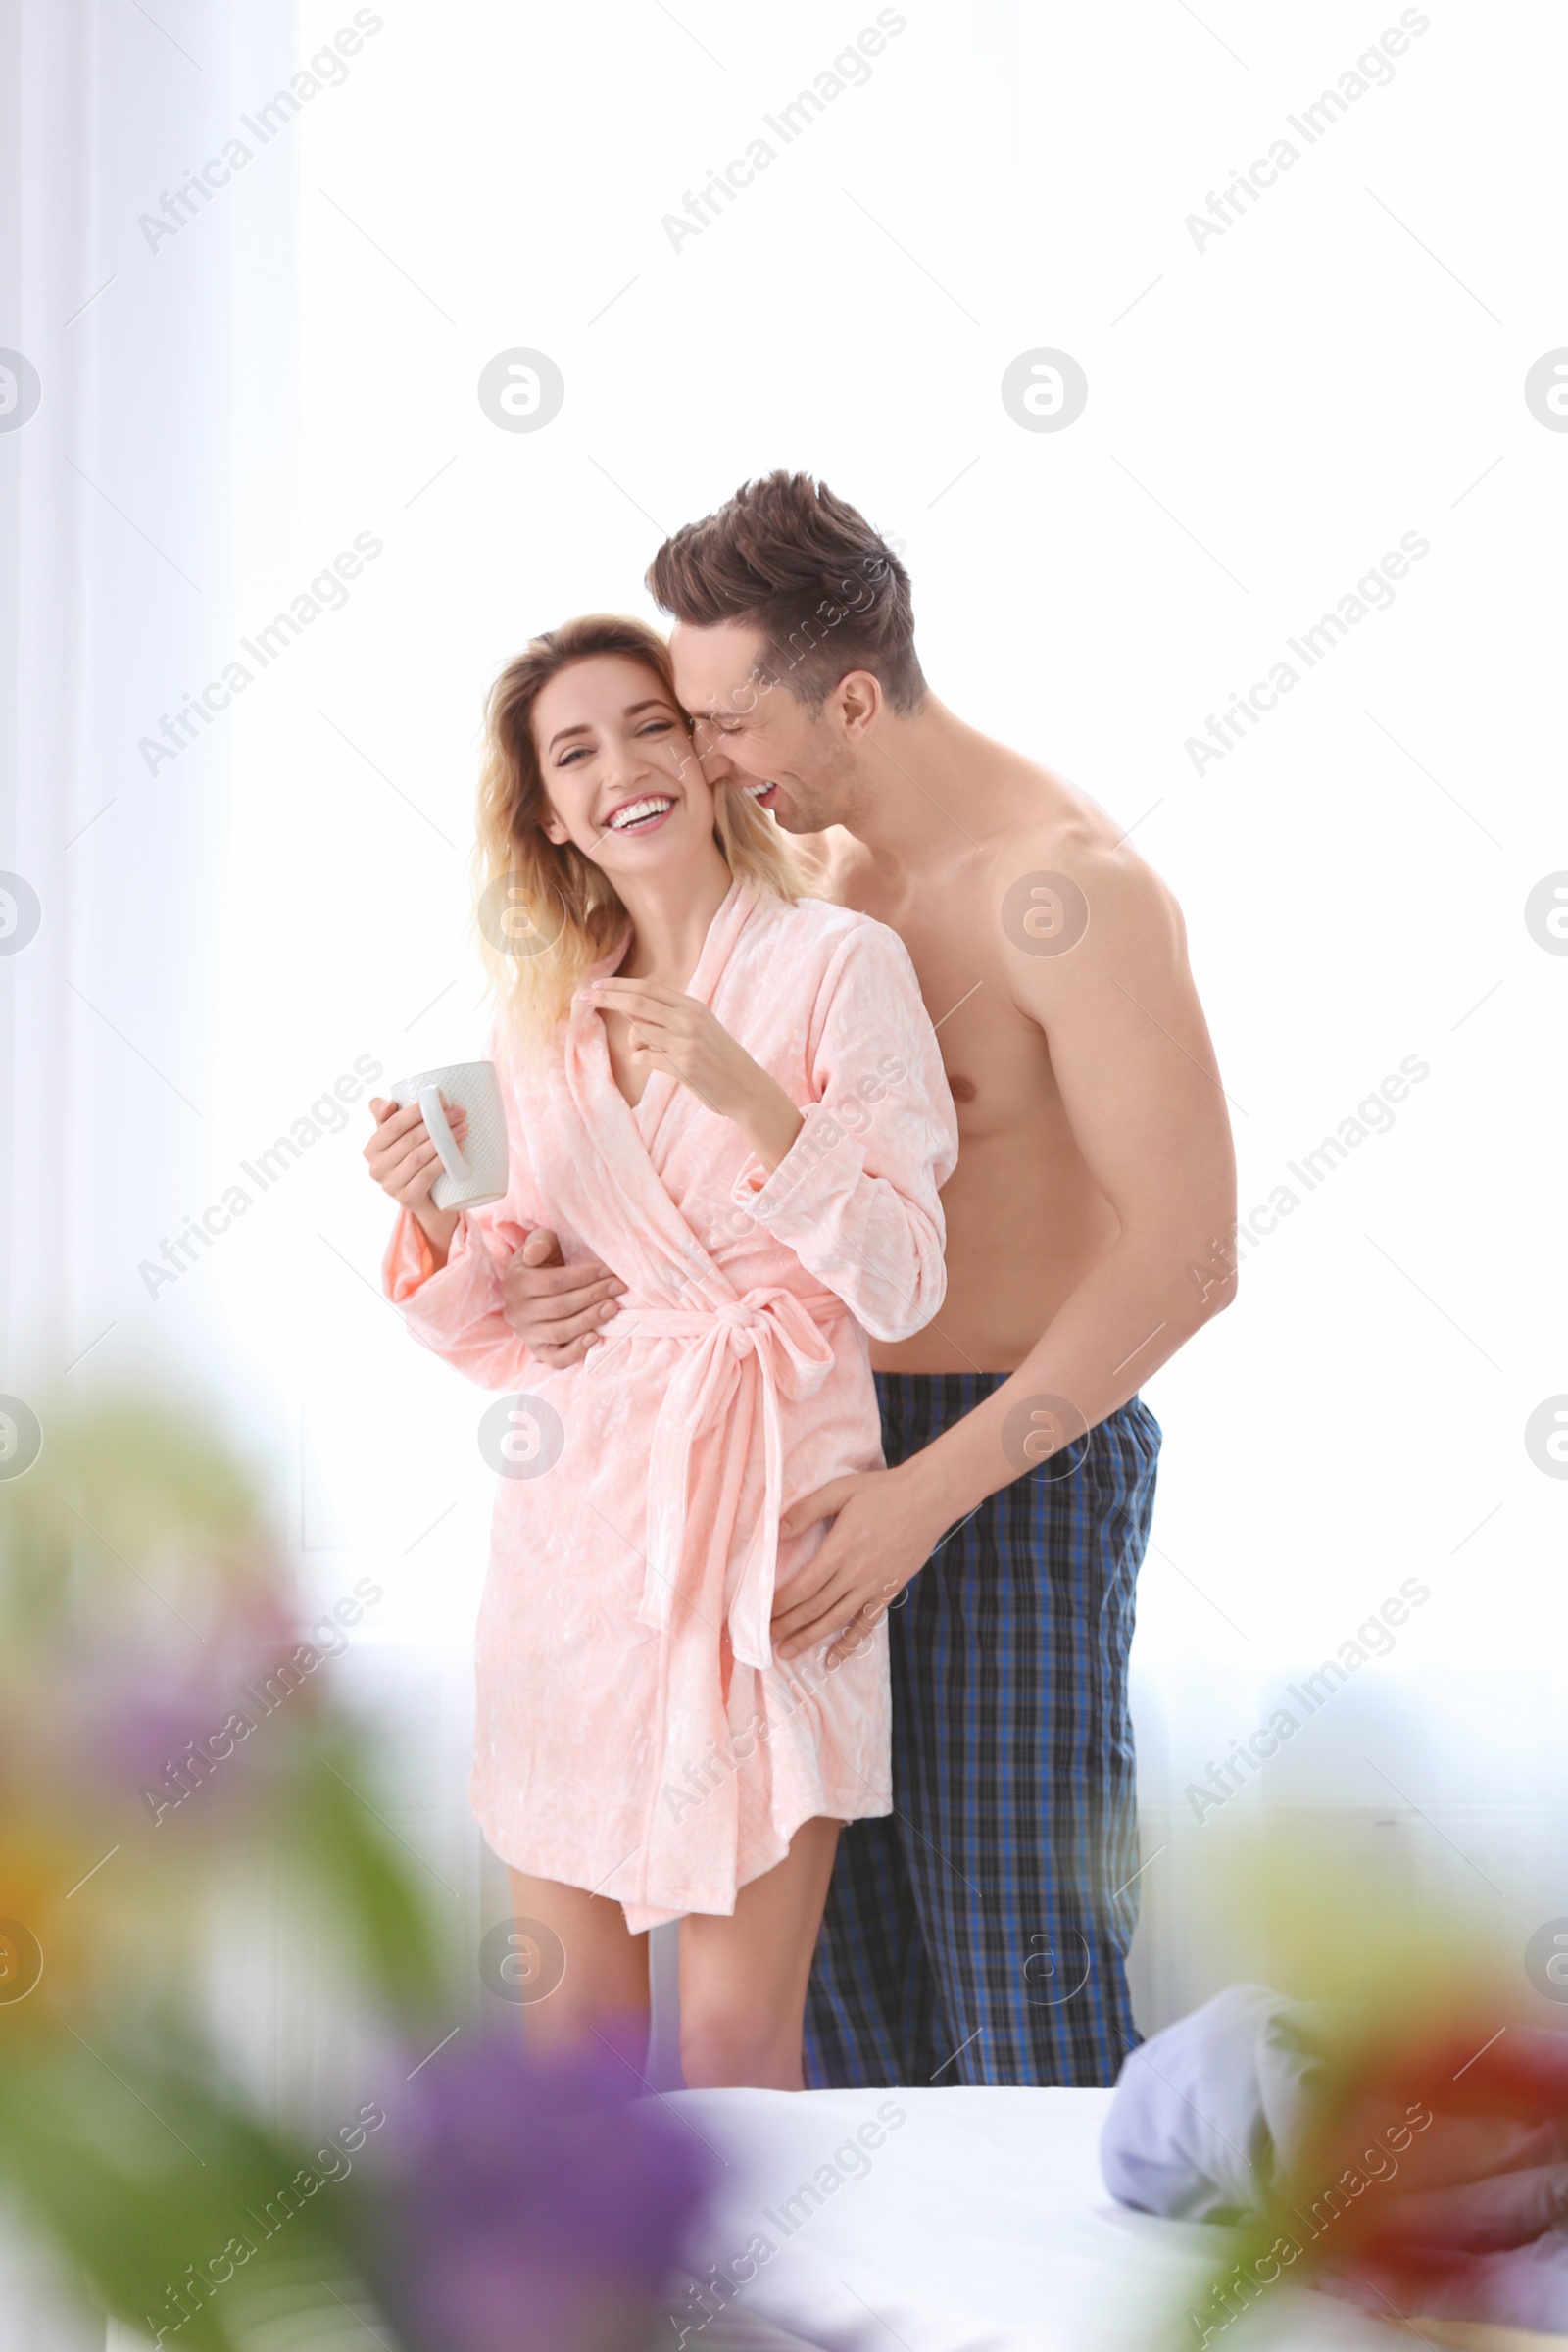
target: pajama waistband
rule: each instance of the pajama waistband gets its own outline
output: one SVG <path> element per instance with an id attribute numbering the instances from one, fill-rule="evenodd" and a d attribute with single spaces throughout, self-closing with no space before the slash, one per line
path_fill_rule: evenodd
<path id="1" fill-rule="evenodd" d="M 1008 1379 L 1011 1374 L 976 1372 L 914 1373 L 876 1370 L 874 1380 L 885 1439 L 899 1438 L 899 1456 L 925 1445 L 973 1410 Z"/>

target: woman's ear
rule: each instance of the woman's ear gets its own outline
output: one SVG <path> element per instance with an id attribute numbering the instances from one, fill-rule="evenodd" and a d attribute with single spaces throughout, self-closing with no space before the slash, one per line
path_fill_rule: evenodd
<path id="1" fill-rule="evenodd" d="M 557 812 L 547 804 L 546 811 L 540 820 L 540 827 L 547 839 L 557 846 L 564 846 L 570 838 L 568 829 Z"/>

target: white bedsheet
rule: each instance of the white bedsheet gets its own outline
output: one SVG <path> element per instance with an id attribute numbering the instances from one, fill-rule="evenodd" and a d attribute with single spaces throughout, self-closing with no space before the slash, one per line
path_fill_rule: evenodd
<path id="1" fill-rule="evenodd" d="M 698 2352 L 780 2340 L 767 2329 L 828 2352 L 1176 2352 L 1199 2341 L 1181 2310 L 1215 2259 L 1215 2234 L 1203 2225 L 1168 2223 L 1116 2206 L 1102 2182 L 1097 2147 L 1108 2090 L 960 2088 L 791 2094 L 744 2090 L 671 2093 L 666 2106 L 723 2155 L 730 2169 L 701 2241 L 699 2268 L 745 2281 L 708 2325 L 697 2302 L 662 2340 Z M 1332 2299 L 1304 2295 L 1281 2307 L 1281 2323 L 1268 2340 L 1292 2351 L 1386 2352 L 1389 2337 Z M 879 2146 L 858 2144 L 859 2127 L 884 2133 Z M 1225 2331 L 1209 2337 L 1210 2352 L 1237 2340 Z"/>

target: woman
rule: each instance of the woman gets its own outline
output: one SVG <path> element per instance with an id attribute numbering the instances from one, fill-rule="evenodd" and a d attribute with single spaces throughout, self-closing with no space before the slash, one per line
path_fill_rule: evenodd
<path id="1" fill-rule="evenodd" d="M 673 690 L 663 641 L 637 621 L 591 615 L 533 641 L 492 690 L 480 812 L 481 914 L 502 1000 L 492 1045 L 507 1109 L 512 1167 L 506 1200 L 457 1216 L 430 1203 L 438 1161 L 418 1110 L 375 1101 L 370 1173 L 401 1206 L 383 1276 L 414 1336 L 489 1390 L 522 1392 L 545 1472 L 500 1482 L 478 1636 L 478 1725 L 470 1797 L 489 1844 L 511 1867 L 515 1913 L 561 1939 L 565 1974 L 529 2019 L 539 2041 L 573 2040 L 607 2013 L 647 2010 L 647 1928 L 681 1916 L 681 2048 L 687 2083 L 800 2088 L 804 1995 L 841 1822 L 891 1810 L 885 1625 L 837 1671 L 775 1664 L 768 1636 L 774 1597 L 810 1558 L 822 1530 L 781 1542 L 778 1520 L 791 1501 L 882 1458 L 865 1332 L 896 1340 L 924 1326 L 944 1297 L 942 1185 L 956 1159 L 956 1127 L 937 1045 L 903 943 L 870 918 L 803 897 L 773 824 L 740 789 L 710 787 Z M 527 1231 L 550 1227 L 569 1261 L 602 1258 L 626 1286 L 579 1361 L 547 1371 L 506 1322 L 501 1271 Z"/>

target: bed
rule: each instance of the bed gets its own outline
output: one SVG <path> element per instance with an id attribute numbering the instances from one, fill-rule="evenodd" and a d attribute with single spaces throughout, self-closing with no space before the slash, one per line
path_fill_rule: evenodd
<path id="1" fill-rule="evenodd" d="M 667 2108 L 721 2155 L 727 2167 L 693 2268 L 710 2286 L 672 2312 L 665 2343 L 676 2352 L 1197 2352 L 1199 2333 L 1181 2313 L 1215 2262 L 1215 2234 L 1204 2226 L 1161 2221 L 1116 2206 L 1102 2183 L 1097 2142 L 1111 2093 L 1092 2089 L 958 2088 L 786 2093 L 741 2090 L 670 2093 Z M 1560 2340 L 1424 2323 L 1411 2334 L 1396 2333 L 1330 2297 L 1306 2293 L 1281 2302 L 1270 2331 L 1239 2327 L 1209 2335 L 1210 2352 L 1265 2342 L 1288 2352 L 1377 2352 L 1419 2340 L 1489 2352 Z"/>

